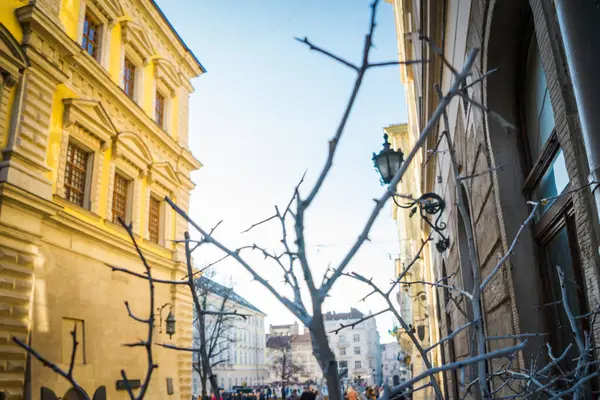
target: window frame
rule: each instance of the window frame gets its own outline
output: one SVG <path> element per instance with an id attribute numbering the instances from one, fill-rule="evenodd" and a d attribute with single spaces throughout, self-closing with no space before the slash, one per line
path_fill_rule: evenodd
<path id="1" fill-rule="evenodd" d="M 355 360 L 354 363 L 354 369 L 362 369 L 362 364 L 361 360 Z"/>
<path id="2" fill-rule="evenodd" d="M 94 59 L 99 62 L 101 61 L 101 53 L 102 41 L 104 34 L 105 26 L 100 18 L 98 18 L 96 13 L 87 5 L 85 5 L 85 9 L 83 13 L 83 22 L 81 38 L 81 45 L 84 51 Z M 95 35 L 96 40 L 90 40 L 89 33 L 89 29 L 86 30 L 86 26 L 89 27 L 91 21 L 96 26 Z M 88 45 L 91 41 L 93 53 L 89 52 L 88 48 L 84 45 L 84 41 L 87 41 Z"/>
<path id="3" fill-rule="evenodd" d="M 62 172 L 64 177 L 64 197 L 69 203 L 88 210 L 91 210 L 91 186 L 93 174 L 95 152 L 72 137 L 69 137 L 65 153 L 66 157 L 65 166 Z M 71 146 L 86 154 L 84 177 L 84 186 L 82 192 L 82 203 L 80 204 L 71 200 L 69 194 L 69 193 L 73 188 L 71 184 L 67 182 L 67 169 L 70 163 L 69 160 L 69 150 Z"/>
<path id="4" fill-rule="evenodd" d="M 123 83 L 122 88 L 125 94 L 131 99 L 136 102 L 137 102 L 136 92 L 137 86 L 138 67 L 131 59 L 128 55 L 125 55 L 123 63 L 122 76 L 122 81 Z M 133 79 L 126 79 L 127 75 L 128 67 L 132 67 L 131 68 Z M 131 92 L 129 92 L 129 86 Z"/>
<path id="5" fill-rule="evenodd" d="M 361 347 L 359 346 L 355 346 L 353 349 L 354 355 L 361 355 Z"/>
<path id="6" fill-rule="evenodd" d="M 569 195 L 565 195 L 550 203 L 541 215 L 532 222 L 532 234 L 535 245 L 534 251 L 537 264 L 537 271 L 541 287 L 542 305 L 556 301 L 558 294 L 556 288 L 557 281 L 555 266 L 551 265 L 546 252 L 547 246 L 564 227 L 568 236 L 568 249 L 570 256 L 576 286 L 580 288 L 576 295 L 581 313 L 588 313 L 589 307 L 585 293 L 585 283 L 579 250 L 574 215 L 573 198 Z M 521 60 L 525 60 L 520 70 L 518 86 L 521 90 L 517 92 L 520 129 L 520 138 L 519 142 L 523 164 L 527 169 L 524 173 L 524 180 L 522 192 L 527 199 L 531 199 L 538 184 L 553 165 L 555 158 L 562 149 L 558 138 L 556 118 L 555 124 L 549 137 L 542 147 L 537 158 L 533 159 L 528 136 L 526 119 L 527 115 L 525 93 L 528 66 L 527 62 L 529 49 L 532 40 L 536 40 L 533 20 L 529 22 L 526 38 L 521 49 Z M 565 312 L 554 307 L 543 307 L 543 323 L 547 332 L 550 332 L 549 339 L 554 348 L 558 348 L 558 343 L 562 342 L 565 336 L 556 327 L 558 312 Z M 565 193 L 573 188 L 574 182 L 569 175 L 569 181 L 561 193 Z M 547 75 L 545 69 L 547 98 L 554 114 L 550 95 Z M 530 212 L 534 206 L 529 206 Z M 565 160 L 565 167 L 569 173 Z M 538 51 L 541 51 L 537 42 Z"/>
<path id="7" fill-rule="evenodd" d="M 148 239 L 149 241 L 159 245 L 161 244 L 161 211 L 162 207 L 161 200 L 155 195 L 151 194 L 148 207 Z M 156 240 L 154 240 L 153 235 L 153 227 L 151 217 L 153 213 L 152 208 L 153 210 L 153 204 L 157 204 L 156 218 L 157 222 L 156 223 Z"/>
<path id="8" fill-rule="evenodd" d="M 117 182 L 117 177 L 124 180 L 126 182 L 125 195 L 125 214 L 123 219 L 125 223 L 132 223 L 132 202 L 135 182 L 134 179 L 120 169 L 116 167 L 113 173 L 112 195 L 111 212 L 111 221 L 116 224 L 119 224 L 118 220 L 115 217 L 115 198 Z"/>
<path id="9" fill-rule="evenodd" d="M 154 109 L 155 113 L 155 121 L 160 128 L 166 131 L 167 119 L 166 109 L 167 103 L 167 98 L 158 88 L 155 93 L 155 105 Z M 159 102 L 159 98 L 163 100 Z M 162 106 L 159 108 L 159 104 Z"/>
<path id="10" fill-rule="evenodd" d="M 107 17 L 106 8 L 98 9 L 99 5 L 90 0 L 81 0 L 78 24 L 78 39 L 80 47 L 103 68 L 108 71 L 110 41 L 111 35 L 111 31 L 114 26 L 116 16 L 112 15 Z M 100 32 L 98 49 L 98 53 L 97 57 L 92 57 L 83 47 L 83 40 L 85 16 L 88 13 L 100 23 Z"/>

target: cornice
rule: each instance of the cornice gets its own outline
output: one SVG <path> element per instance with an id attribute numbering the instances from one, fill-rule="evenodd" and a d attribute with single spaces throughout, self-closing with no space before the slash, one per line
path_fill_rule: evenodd
<path id="1" fill-rule="evenodd" d="M 133 257 L 138 257 L 135 248 L 128 238 L 125 230 L 111 223 L 105 223 L 103 228 L 98 227 L 83 220 L 63 210 L 56 214 L 48 218 L 43 222 L 49 225 L 53 225 L 57 228 L 68 229 L 78 235 L 101 243 L 114 250 Z M 149 246 L 142 237 L 135 235 L 140 247 L 148 261 L 154 266 L 159 266 L 171 272 L 176 266 L 173 260 L 173 251 L 157 246 Z M 54 246 L 60 246 L 56 243 L 41 239 Z M 83 255 L 91 258 L 88 253 Z M 74 251 L 70 247 L 66 250 Z M 164 255 L 158 254 L 158 252 L 164 253 Z M 104 262 L 103 260 L 95 259 L 98 261 Z"/>
<path id="2" fill-rule="evenodd" d="M 35 212 L 45 217 L 57 214 L 63 208 L 60 206 L 50 201 L 37 196 L 23 189 L 5 182 L 0 184 L 0 203 L 10 203 L 16 205 L 20 208 L 23 208 L 31 212 Z"/>
<path id="3" fill-rule="evenodd" d="M 188 81 L 192 78 L 199 76 L 206 71 L 187 46 L 163 13 L 158 7 L 153 0 L 138 0 L 137 2 L 141 4 L 144 9 L 152 18 L 155 23 L 161 27 L 160 32 L 167 37 L 167 43 L 173 44 L 172 45 L 176 53 L 185 63 L 181 64 L 185 66 L 188 73 L 185 79 Z M 180 46 L 173 45 L 175 43 L 180 43 L 183 50 L 176 48 Z"/>
<path id="4" fill-rule="evenodd" d="M 25 33 L 24 44 L 31 45 L 31 31 L 41 32 L 43 38 L 55 44 L 60 46 L 62 51 L 70 55 L 76 53 L 80 46 L 72 41 L 66 34 L 61 26 L 57 24 L 55 20 L 51 18 L 34 3 L 16 9 L 15 13 L 18 21 L 23 25 Z"/>

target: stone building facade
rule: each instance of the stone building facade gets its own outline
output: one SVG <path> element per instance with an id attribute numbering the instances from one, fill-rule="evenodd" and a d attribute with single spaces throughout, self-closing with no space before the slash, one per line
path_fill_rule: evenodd
<path id="1" fill-rule="evenodd" d="M 411 376 L 410 370 L 406 364 L 407 356 L 398 342 L 393 342 L 389 343 L 381 344 L 382 350 L 382 354 L 381 358 L 382 362 L 382 384 L 393 385 L 397 385 L 401 382 L 408 380 Z"/>
<path id="2" fill-rule="evenodd" d="M 117 216 L 132 224 L 135 235 L 157 278 L 181 279 L 186 272 L 182 248 L 170 240 L 182 237 L 188 225 L 163 202 L 164 195 L 172 197 L 184 210 L 188 208 L 191 172 L 202 166 L 188 150 L 188 99 L 193 90 L 190 81 L 205 71 L 152 0 L 2 0 L 0 6 L 0 230 L 0 391 L 9 399 L 21 399 L 24 393 L 37 399 L 42 385 L 62 396 L 68 388 L 67 382 L 36 360 L 27 358 L 25 352 L 11 341 L 13 336 L 29 343 L 50 360 L 66 368 L 71 352 L 70 332 L 76 326 L 79 343 L 74 376 L 91 396 L 98 386 L 105 386 L 110 399 L 126 399 L 126 392 L 115 390 L 123 368 L 131 379 L 143 379 L 147 365 L 143 350 L 121 346 L 145 336 L 145 327 L 129 317 L 123 301 L 128 301 L 134 314 L 146 315 L 149 301 L 147 281 L 110 271 L 109 265 L 145 271 L 125 231 L 117 222 Z M 191 398 L 191 354 L 175 354 L 163 348 L 154 348 L 154 362 L 160 366 L 155 372 L 148 393 L 148 399 Z M 192 307 L 189 294 L 182 287 L 156 286 L 156 306 L 171 302 L 178 325 L 172 340 L 157 327 L 155 340 L 190 347 Z"/>
<path id="3" fill-rule="evenodd" d="M 289 347 L 286 352 L 294 364 L 301 367 L 301 371 L 294 377 L 301 384 L 309 382 L 321 383 L 323 378 L 320 366 L 317 361 L 312 352 L 312 344 L 308 328 L 304 327 L 301 334 L 299 325 L 296 320 L 293 324 L 275 325 L 270 325 L 267 337 L 267 361 L 268 365 L 273 365 L 276 358 L 281 356 L 281 343 L 287 343 Z M 269 382 L 277 384 L 281 378 L 272 367 L 269 371 Z"/>
<path id="4" fill-rule="evenodd" d="M 345 329 L 336 334 L 332 332 L 342 324 L 346 325 L 356 321 L 365 316 L 362 312 L 352 307 L 349 312 L 328 312 L 324 314 L 325 328 L 330 346 L 335 355 L 340 371 L 347 370 L 347 374 L 343 373 L 345 383 L 361 382 L 371 384 L 378 383 L 381 376 L 381 351 L 380 340 L 375 319 L 370 319 L 356 326 L 352 329 Z M 280 325 L 271 325 L 269 331 L 276 335 L 269 335 L 268 339 L 272 337 L 289 337 L 291 346 L 289 351 L 296 364 L 300 365 L 303 370 L 298 379 L 300 383 L 313 382 L 320 385 L 325 383 L 321 369 L 313 353 L 309 329 L 305 327 L 300 335 L 298 322 L 294 324 Z M 278 355 L 278 350 L 267 348 L 267 358 L 272 359 Z M 272 372 L 271 381 L 276 382 L 277 376 Z"/>
<path id="5" fill-rule="evenodd" d="M 572 2 L 532 0 L 480 1 L 435 1 L 387 0 L 394 6 L 400 60 L 427 59 L 432 62 L 401 68 L 401 79 L 405 86 L 409 113 L 409 135 L 416 137 L 439 103 L 433 84 L 439 84 L 445 93 L 450 87 L 454 76 L 428 45 L 419 39 L 419 31 L 436 43 L 449 63 L 460 70 L 471 48 L 480 49 L 469 83 L 493 68 L 499 68 L 483 82 L 467 89 L 474 100 L 506 119 L 508 126 L 467 101 L 457 98 L 448 107 L 449 131 L 455 145 L 461 176 L 478 176 L 461 181 L 459 189 L 466 195 L 482 278 L 486 278 L 499 259 L 508 249 L 514 237 L 531 210 L 529 202 L 563 193 L 567 194 L 543 206 L 520 238 L 508 263 L 492 280 L 483 293 L 484 329 L 487 335 L 496 336 L 533 332 L 552 332 L 548 340 L 557 349 L 565 346 L 568 336 L 564 313 L 559 307 L 536 310 L 536 306 L 560 300 L 556 264 L 565 269 L 572 303 L 576 313 L 597 309 L 599 301 L 598 213 L 589 188 L 569 192 L 586 184 L 590 173 L 588 157 L 595 149 L 589 148 L 578 107 L 579 98 L 565 49 L 570 44 L 560 23 L 564 16 L 559 13 Z M 467 255 L 465 228 L 455 205 L 456 188 L 445 141 L 438 142 L 443 125 L 439 124 L 437 133 L 430 136 L 416 164 L 421 171 L 420 193 L 435 192 L 444 198 L 446 206 L 443 215 L 451 246 L 441 253 L 430 244 L 423 255 L 432 276 L 438 279 L 452 274 L 452 283 L 471 291 L 474 277 L 464 265 Z M 439 303 L 428 312 L 438 323 L 429 325 L 431 336 L 443 337 L 465 322 L 471 311 L 460 297 L 441 289 L 427 299 L 430 304 Z M 470 355 L 468 332 L 464 331 L 444 345 L 444 350 L 435 362 L 440 363 L 461 359 Z M 448 398 L 459 398 L 469 379 L 469 373 L 446 372 L 442 378 Z M 533 352 L 543 344 L 542 338 L 531 339 L 517 361 L 528 364 Z M 513 340 L 497 340 L 486 343 L 490 350 L 514 344 Z M 430 233 L 423 222 L 419 240 Z M 489 368 L 494 369 L 500 361 L 492 361 Z"/>
<path id="6" fill-rule="evenodd" d="M 219 311 L 226 296 L 225 310 L 236 310 L 240 313 L 247 316 L 245 319 L 237 317 L 227 317 L 220 330 L 219 338 L 210 337 L 215 328 L 215 317 L 207 317 L 207 337 L 215 344 L 214 355 L 212 362 L 214 366 L 212 371 L 216 376 L 220 387 L 228 391 L 235 386 L 256 386 L 264 384 L 268 380 L 269 370 L 267 365 L 264 318 L 267 315 L 234 291 L 204 277 L 197 280 L 202 282 L 199 287 L 208 286 L 207 309 Z M 199 374 L 194 370 L 193 394 L 199 396 L 202 392 Z M 200 346 L 199 333 L 196 325 L 193 326 L 195 348 Z M 195 355 L 194 362 L 200 361 Z M 207 393 L 211 393 L 211 388 L 207 388 Z"/>
<path id="7" fill-rule="evenodd" d="M 341 330 L 338 334 L 328 333 L 329 344 L 335 355 L 340 370 L 347 368 L 348 372 L 347 376 L 350 382 L 362 382 L 370 385 L 377 384 L 381 375 L 381 352 L 380 339 L 375 318 L 371 318 L 357 325 L 352 329 Z M 365 316 L 362 312 L 352 307 L 349 312 L 326 312 L 325 317 L 325 332 L 332 332 L 342 324 L 347 325 L 357 321 Z"/>
<path id="8" fill-rule="evenodd" d="M 410 212 L 397 205 L 403 205 L 401 200 L 392 204 L 392 216 L 396 221 L 398 230 L 399 248 L 400 252 L 395 264 L 394 277 L 403 276 L 402 282 L 427 281 L 434 280 L 432 272 L 430 256 L 417 257 L 422 241 L 422 229 L 421 220 Z M 418 340 L 422 347 L 427 347 L 440 340 L 440 333 L 438 327 L 439 321 L 434 317 L 438 299 L 435 295 L 435 288 L 431 286 L 420 284 L 400 285 L 397 292 L 397 298 L 400 313 L 406 323 L 414 327 L 414 338 Z M 410 370 L 413 375 L 417 375 L 427 369 L 422 356 L 405 330 L 398 326 L 393 333 L 402 349 L 410 361 Z M 414 199 L 422 195 L 422 171 L 419 167 L 423 161 L 422 155 L 418 155 L 414 163 L 410 165 L 404 178 L 397 187 L 398 193 L 409 193 Z M 414 145 L 417 136 L 411 134 L 413 127 L 408 123 L 389 126 L 383 129 L 394 149 L 411 149 Z M 429 399 L 433 394 L 432 388 L 426 388 L 413 394 L 415 399 Z M 433 365 L 438 365 L 441 361 L 441 354 L 438 347 L 430 351 L 430 359 Z M 403 271 L 410 265 L 410 271 L 403 275 Z"/>

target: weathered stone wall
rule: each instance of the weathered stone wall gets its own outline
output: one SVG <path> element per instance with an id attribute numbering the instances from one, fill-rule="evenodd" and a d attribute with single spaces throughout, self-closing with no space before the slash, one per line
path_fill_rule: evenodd
<path id="1" fill-rule="evenodd" d="M 526 167 L 521 157 L 519 99 L 521 70 L 524 65 L 522 50 L 528 29 L 532 29 L 538 42 L 555 119 L 557 136 L 564 155 L 572 189 L 587 183 L 588 170 L 572 88 L 554 8 L 550 3 L 539 0 L 524 1 L 508 0 L 462 2 L 449 0 L 445 2 L 445 19 L 442 27 L 434 17 L 440 13 L 425 12 L 425 33 L 443 48 L 445 57 L 458 69 L 462 65 L 469 51 L 474 48 L 480 49 L 471 80 L 481 77 L 483 72 L 498 67 L 498 71 L 489 77 L 484 84 L 473 87 L 469 92 L 473 99 L 496 112 L 517 127 L 517 131 L 507 129 L 475 107 L 456 98 L 448 108 L 450 123 L 449 130 L 454 142 L 461 175 L 466 176 L 503 166 L 500 172 L 483 174 L 462 183 L 468 202 L 482 279 L 486 278 L 509 247 L 517 231 L 530 211 L 523 191 Z M 516 251 L 505 266 L 491 281 L 483 293 L 485 334 L 494 336 L 545 331 L 547 326 L 540 311 L 534 309 L 543 299 L 537 244 L 531 229 L 526 229 L 516 246 Z M 463 287 L 468 286 L 469 275 L 464 244 L 464 235 L 460 231 L 455 186 L 447 155 L 441 152 L 431 170 L 432 179 L 423 183 L 427 191 L 432 190 L 444 196 L 447 206 L 443 216 L 447 219 L 451 246 L 443 255 L 433 254 L 433 269 L 439 277 L 453 275 L 452 283 Z M 579 254 L 585 281 L 585 292 L 589 309 L 597 308 L 600 298 L 599 292 L 596 214 L 590 192 L 583 190 L 570 195 L 575 218 Z M 465 323 L 470 309 L 460 295 L 438 289 L 438 298 L 441 304 L 440 329 L 443 336 Z M 463 331 L 443 347 L 446 362 L 466 357 L 469 353 L 470 332 Z M 436 94 L 432 87 L 420 87 L 418 79 L 414 97 L 427 105 Z M 433 80 L 446 90 L 451 86 L 453 76 L 445 67 Z M 461 379 L 461 375 L 448 372 L 444 376 L 450 397 L 455 398 L 454 381 Z M 542 344 L 542 340 L 530 340 L 529 345 L 518 360 L 521 365 L 528 361 L 530 353 Z M 488 348 L 492 350 L 514 344 L 513 340 L 489 341 Z M 414 66 L 414 77 L 432 76 L 420 66 Z M 413 54 L 420 52 L 420 42 L 412 39 Z M 413 26 L 421 27 L 415 10 Z M 502 361 L 492 361 L 489 368 L 493 369 Z M 438 149 L 448 149 L 443 139 Z M 421 123 L 429 117 L 426 108 Z"/>

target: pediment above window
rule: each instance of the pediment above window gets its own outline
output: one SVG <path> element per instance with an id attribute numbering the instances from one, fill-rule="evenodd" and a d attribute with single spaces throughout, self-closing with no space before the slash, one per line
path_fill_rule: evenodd
<path id="1" fill-rule="evenodd" d="M 153 158 L 151 152 L 142 139 L 142 138 L 133 132 L 120 132 L 113 141 L 113 158 L 117 159 L 121 158 L 138 169 L 140 176 L 145 176 L 148 172 L 153 163 Z"/>
<path id="2" fill-rule="evenodd" d="M 97 10 L 101 12 L 106 19 L 110 22 L 116 21 L 120 17 L 124 15 L 123 8 L 118 0 L 88 0 Z"/>
<path id="3" fill-rule="evenodd" d="M 171 92 L 171 95 L 174 96 L 176 88 L 177 88 L 181 85 L 181 81 L 178 73 L 170 62 L 163 58 L 159 58 L 154 61 L 156 69 L 155 71 L 157 80 L 162 81 L 165 86 L 168 87 Z"/>
<path id="4" fill-rule="evenodd" d="M 160 162 L 153 163 L 150 169 L 148 177 L 150 183 L 155 182 L 167 189 L 168 191 L 172 192 L 178 187 L 180 183 L 176 172 L 170 163 L 166 161 Z"/>
<path id="5" fill-rule="evenodd" d="M 150 40 L 145 32 L 139 25 L 131 21 L 122 21 L 122 35 L 123 43 L 133 49 L 139 56 L 144 61 L 148 60 L 155 52 Z"/>
<path id="6" fill-rule="evenodd" d="M 29 64 L 27 57 L 18 42 L 7 29 L 4 25 L 0 24 L 0 73 L 4 76 L 5 82 L 10 87 L 14 86 L 21 74 L 22 70 L 26 68 Z"/>
<path id="7" fill-rule="evenodd" d="M 63 124 L 66 129 L 75 124 L 99 140 L 101 144 L 102 150 L 106 150 L 112 141 L 113 137 L 117 136 L 117 132 L 110 118 L 102 106 L 100 102 L 92 100 L 77 99 L 72 98 L 63 100 L 64 107 Z"/>

